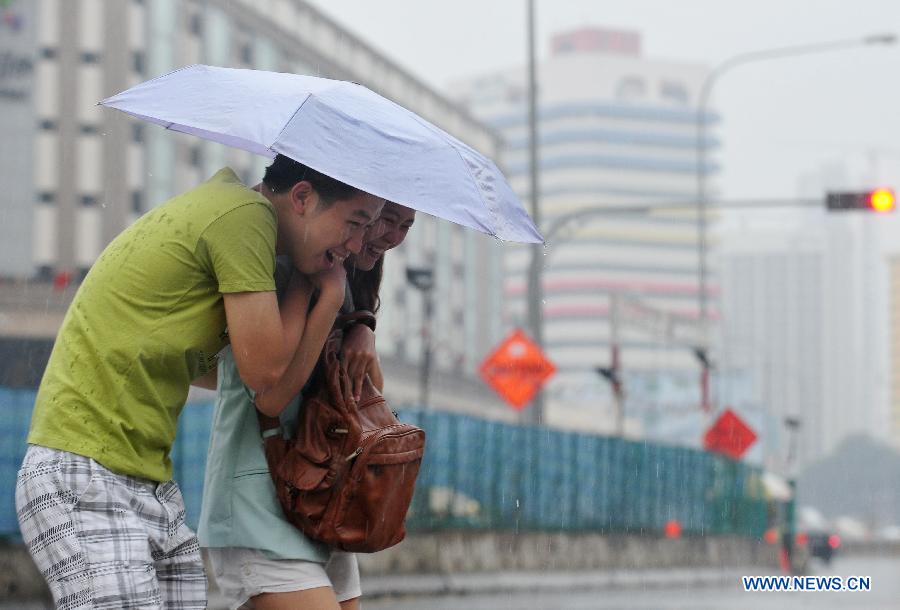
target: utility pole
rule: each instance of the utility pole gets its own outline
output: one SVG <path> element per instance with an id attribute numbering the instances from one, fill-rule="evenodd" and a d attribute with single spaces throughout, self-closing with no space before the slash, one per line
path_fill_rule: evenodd
<path id="1" fill-rule="evenodd" d="M 429 409 L 429 400 L 430 376 L 432 353 L 432 340 L 431 326 L 433 314 L 433 298 L 434 278 L 433 270 L 429 268 L 421 268 L 407 267 L 406 272 L 408 282 L 422 293 L 423 299 L 423 310 L 419 386 L 419 405 L 424 410 Z"/>
<path id="2" fill-rule="evenodd" d="M 596 371 L 609 382 L 613 395 L 615 411 L 615 434 L 620 438 L 624 438 L 625 430 L 624 419 L 624 403 L 625 395 L 621 369 L 620 352 L 620 342 L 619 331 L 621 319 L 621 300 L 619 294 L 610 294 L 610 335 L 611 351 L 609 367 L 596 367 Z"/>
<path id="3" fill-rule="evenodd" d="M 537 115 L 537 93 L 535 47 L 535 0 L 528 0 L 528 103 L 531 218 L 540 231 L 541 221 L 539 200 L 540 196 Z M 543 292 L 541 268 L 543 256 L 543 244 L 532 244 L 528 280 L 527 304 L 528 324 L 532 338 L 540 348 L 544 349 L 543 332 Z M 539 391 L 535 396 L 530 407 L 526 412 L 526 416 L 531 423 L 541 425 L 544 418 L 544 391 Z"/>

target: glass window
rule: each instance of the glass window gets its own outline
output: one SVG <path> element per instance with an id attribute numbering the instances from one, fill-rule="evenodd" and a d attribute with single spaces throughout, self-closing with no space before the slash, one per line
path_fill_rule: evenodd
<path id="1" fill-rule="evenodd" d="M 131 208 L 133 213 L 139 215 L 143 213 L 143 195 L 142 191 L 133 191 L 131 194 Z"/>
<path id="2" fill-rule="evenodd" d="M 251 45 L 247 43 L 241 45 L 240 50 L 240 61 L 248 65 L 252 65 L 253 61 L 253 50 Z"/>
<path id="3" fill-rule="evenodd" d="M 46 265 L 41 265 L 37 268 L 36 275 L 36 280 L 40 282 L 47 282 L 52 281 L 54 275 L 54 271 L 52 266 Z"/>
<path id="4" fill-rule="evenodd" d="M 195 13 L 190 16 L 189 21 L 189 30 L 193 35 L 198 37 L 202 36 L 203 32 L 203 24 L 202 17 L 199 13 Z"/>
<path id="5" fill-rule="evenodd" d="M 132 60 L 134 72 L 140 75 L 144 74 L 146 68 L 146 64 L 144 54 L 142 51 L 134 51 L 133 54 L 133 60 Z"/>
<path id="6" fill-rule="evenodd" d="M 678 82 L 668 81 L 664 81 L 661 86 L 661 97 L 666 101 L 670 101 L 682 106 L 688 105 L 689 99 L 688 91 L 684 84 Z"/>
<path id="7" fill-rule="evenodd" d="M 646 83 L 642 78 L 635 76 L 630 76 L 624 78 L 619 82 L 616 95 L 617 99 L 625 101 L 633 100 L 646 97 Z"/>
<path id="8" fill-rule="evenodd" d="M 203 162 L 202 147 L 199 145 L 193 146 L 189 149 L 189 161 L 191 166 L 197 168 L 201 167 Z"/>

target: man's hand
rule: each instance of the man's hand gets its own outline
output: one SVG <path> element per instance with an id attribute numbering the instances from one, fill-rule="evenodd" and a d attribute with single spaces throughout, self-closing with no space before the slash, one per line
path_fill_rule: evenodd
<path id="1" fill-rule="evenodd" d="M 346 272 L 342 263 L 336 261 L 330 269 L 308 276 L 308 278 L 312 285 L 319 290 L 319 300 L 326 299 L 328 302 L 334 304 L 339 308 L 343 303 L 345 295 L 346 281 Z"/>
<path id="2" fill-rule="evenodd" d="M 342 359 L 342 364 L 349 376 L 354 399 L 359 401 L 363 383 L 366 375 L 379 365 L 375 345 L 375 334 L 373 330 L 364 324 L 354 324 L 345 332 L 341 349 Z"/>

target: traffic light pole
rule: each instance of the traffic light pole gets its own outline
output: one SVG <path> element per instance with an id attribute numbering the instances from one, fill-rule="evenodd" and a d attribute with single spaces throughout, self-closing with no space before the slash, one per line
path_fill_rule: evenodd
<path id="1" fill-rule="evenodd" d="M 567 241 L 564 232 L 568 227 L 583 227 L 583 222 L 598 217 L 607 217 L 614 215 L 648 214 L 656 212 L 689 210 L 695 208 L 691 202 L 661 202 L 656 204 L 629 206 L 606 206 L 598 204 L 583 208 L 557 218 L 544 233 L 548 245 L 554 245 L 556 237 L 561 237 L 561 243 Z M 612 298 L 610 312 L 611 333 L 613 350 L 610 367 L 597 367 L 596 371 L 606 379 L 611 385 L 616 403 L 616 431 L 621 435 L 624 431 L 624 391 L 621 384 L 618 333 L 620 309 L 618 298 Z M 796 199 L 791 198 L 778 199 L 738 200 L 707 202 L 716 209 L 768 209 L 810 207 L 825 209 L 822 198 Z M 706 326 L 701 320 L 702 327 L 701 343 L 693 348 L 701 368 L 700 382 L 701 392 L 701 408 L 706 413 L 712 413 L 712 403 L 710 395 L 710 378 L 712 362 L 709 356 L 709 339 Z M 533 264 L 532 270 L 540 269 Z"/>
<path id="2" fill-rule="evenodd" d="M 891 45 L 896 43 L 896 37 L 892 34 L 879 34 L 864 37 L 809 44 L 787 46 L 739 54 L 728 59 L 719 64 L 710 71 L 703 82 L 699 93 L 696 120 L 696 195 L 698 243 L 698 304 L 701 325 L 707 326 L 707 238 L 708 230 L 707 213 L 709 205 L 706 192 L 706 142 L 707 108 L 713 87 L 722 75 L 734 68 L 745 64 L 834 51 L 871 45 Z"/>

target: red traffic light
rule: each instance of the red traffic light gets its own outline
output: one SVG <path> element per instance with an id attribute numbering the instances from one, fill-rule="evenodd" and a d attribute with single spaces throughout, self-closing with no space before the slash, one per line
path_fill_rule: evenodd
<path id="1" fill-rule="evenodd" d="M 869 207 L 873 210 L 880 213 L 885 213 L 894 211 L 895 205 L 895 197 L 892 190 L 882 188 L 873 191 L 869 193 L 868 200 Z"/>
<path id="2" fill-rule="evenodd" d="M 895 195 L 893 190 L 885 188 L 879 188 L 871 191 L 845 192 L 827 192 L 825 203 L 828 211 L 842 211 L 861 210 L 879 213 L 892 213 L 895 209 Z"/>

